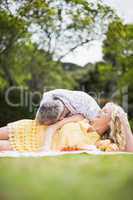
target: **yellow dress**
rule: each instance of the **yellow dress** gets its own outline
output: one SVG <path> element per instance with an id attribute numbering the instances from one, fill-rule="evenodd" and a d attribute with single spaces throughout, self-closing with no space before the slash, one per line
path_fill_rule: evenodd
<path id="1" fill-rule="evenodd" d="M 42 145 L 43 146 L 45 138 L 45 134 L 44 134 L 47 128 L 47 126 L 42 125 L 38 125 L 35 120 L 25 119 L 24 120 L 20 120 L 15 122 L 10 123 L 7 125 L 9 132 L 9 140 L 11 145 L 13 149 L 14 150 L 22 152 L 26 151 L 27 152 L 33 151 L 37 151 L 41 150 Z"/>
<path id="2" fill-rule="evenodd" d="M 14 151 L 15 150 L 21 152 L 25 152 L 40 151 L 43 149 L 44 145 L 47 141 L 47 134 L 48 126 L 44 125 L 41 125 L 37 124 L 35 120 L 23 119 L 25 120 L 21 120 L 14 122 L 8 124 L 9 136 L 9 140 L 11 145 Z M 71 122 L 64 125 L 54 133 L 51 137 L 50 148 L 48 149 L 56 151 L 63 149 L 65 147 L 76 147 L 80 148 L 87 145 L 94 145 L 100 138 L 100 136 L 95 132 L 88 133 L 87 130 L 88 125 L 86 121 L 82 120 L 83 121 L 75 122 Z"/>
<path id="3" fill-rule="evenodd" d="M 81 149 L 86 146 L 89 145 L 95 145 L 98 140 L 100 140 L 100 136 L 95 132 L 89 132 L 87 131 L 88 127 L 88 123 L 83 120 L 82 121 L 76 122 L 71 122 L 66 124 L 53 135 L 52 146 L 52 150 L 59 150 L 69 147 L 73 147 Z"/>

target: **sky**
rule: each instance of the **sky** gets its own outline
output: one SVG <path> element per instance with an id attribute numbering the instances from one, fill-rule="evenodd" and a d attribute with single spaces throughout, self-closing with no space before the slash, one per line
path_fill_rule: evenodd
<path id="1" fill-rule="evenodd" d="M 98 41 L 94 41 L 90 46 L 89 49 L 84 46 L 79 48 L 74 52 L 65 57 L 62 61 L 65 62 L 70 62 L 83 66 L 89 62 L 94 63 L 102 60 L 102 42 Z M 125 23 L 133 23 L 133 0 L 103 0 L 103 2 L 109 5 L 116 10 L 117 14 L 123 19 Z"/>

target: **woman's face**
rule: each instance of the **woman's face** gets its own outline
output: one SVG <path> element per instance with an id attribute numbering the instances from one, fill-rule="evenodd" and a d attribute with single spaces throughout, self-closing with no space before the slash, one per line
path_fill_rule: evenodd
<path id="1" fill-rule="evenodd" d="M 100 134 L 102 134 L 106 132 L 109 128 L 109 124 L 111 119 L 111 110 L 106 108 L 103 108 L 100 112 L 98 116 L 92 121 L 92 125 L 95 130 Z"/>

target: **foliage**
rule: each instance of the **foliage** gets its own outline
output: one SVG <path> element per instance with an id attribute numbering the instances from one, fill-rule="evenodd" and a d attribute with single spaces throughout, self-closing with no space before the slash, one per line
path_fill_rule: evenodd
<path id="1" fill-rule="evenodd" d="M 112 19 L 114 15 L 113 11 L 107 6 L 100 2 L 100 1 L 96 4 L 81 0 L 77 1 L 73 0 L 69 1 L 51 0 L 35 0 L 31 1 L 27 0 L 4 0 L 0 2 L 0 25 L 3 29 L 0 29 L 0 87 L 7 87 L 13 85 L 25 84 L 28 88 L 30 82 L 30 88 L 35 89 L 43 89 L 43 87 L 55 87 L 74 88 L 76 83 L 73 81 L 70 73 L 63 74 L 62 65 L 59 61 L 66 55 L 80 46 L 89 42 L 94 39 L 99 35 L 104 34 L 107 25 L 110 18 Z M 59 60 L 56 63 L 54 60 L 55 58 Z M 33 45 L 33 40 L 37 44 Z M 97 26 L 99 23 L 100 29 Z M 42 83 L 39 82 L 43 79 Z M 107 22 L 102 24 L 101 22 Z"/>
<path id="2" fill-rule="evenodd" d="M 85 0 L 61 0 L 63 1 L 57 0 L 49 0 L 45 1 L 41 0 L 27 1 L 23 0 L 25 1 L 21 1 L 21 5 L 18 11 L 19 15 L 26 18 L 31 25 L 31 29 L 32 27 L 37 33 L 38 38 L 40 34 L 39 46 L 43 47 L 47 51 L 55 57 L 61 60 L 64 56 L 74 50 L 78 47 L 85 44 L 89 43 L 91 40 L 95 39 L 102 34 L 104 34 L 107 27 L 108 22 L 115 16 L 113 10 L 109 7 L 98 1 L 98 3 L 90 3 Z"/>
<path id="3" fill-rule="evenodd" d="M 13 76 L 12 69 L 12 67 L 10 67 L 10 61 L 12 50 L 15 46 L 18 41 L 21 42 L 22 39 L 27 37 L 28 35 L 27 29 L 26 25 L 24 21 L 15 16 L 10 15 L 10 14 L 3 10 L 0 13 L 0 28 L 1 26 L 0 33 L 0 76 L 2 79 L 7 81 L 9 85 L 16 85 L 16 81 Z"/>
<path id="4" fill-rule="evenodd" d="M 133 71 L 132 67 L 133 61 L 133 25 L 125 25 L 120 21 L 116 21 L 112 23 L 111 23 L 107 34 L 107 38 L 104 42 L 103 50 L 104 56 L 105 61 L 112 63 L 112 68 L 116 70 L 117 81 L 118 79 L 119 81 L 118 85 L 129 85 L 132 83 L 131 78 Z"/>
<path id="5" fill-rule="evenodd" d="M 31 119 L 35 117 L 35 110 L 36 112 L 35 108 L 32 107 L 32 109 L 29 113 L 29 106 L 28 108 L 29 103 L 26 105 L 20 106 L 22 105 L 17 106 L 13 106 L 15 107 L 8 105 L 8 104 L 5 100 L 5 90 L 3 93 L 1 90 L 0 97 L 0 103 L 1 107 L 0 118 L 0 125 L 1 127 L 6 125 L 10 122 L 17 121 L 15 120 L 20 120 L 26 118 L 31 118 Z M 17 92 L 12 92 L 10 96 L 10 101 L 14 103 L 15 105 L 15 103 L 19 103 L 20 99 L 20 94 L 16 91 Z M 28 102 L 30 98 L 29 97 L 28 95 Z"/>
<path id="6" fill-rule="evenodd" d="M 49 88 L 59 88 L 59 87 L 72 89 L 76 84 L 76 83 L 72 78 L 71 76 L 68 76 L 68 74 L 64 72 L 63 68 L 62 63 L 57 62 L 52 60 L 51 55 L 47 52 L 42 49 L 38 49 L 37 45 L 31 43 L 31 42 L 24 45 L 21 45 L 19 43 L 16 47 L 12 52 L 11 60 L 12 64 L 12 68 L 14 72 L 14 77 L 17 81 L 19 85 L 22 85 L 32 91 L 42 91 L 48 87 Z"/>
<path id="7" fill-rule="evenodd" d="M 44 89 L 64 88 L 73 89 L 79 89 L 99 93 L 104 90 L 104 97 L 109 98 L 110 94 L 116 90 L 121 88 L 126 85 L 129 87 L 130 92 L 129 101 L 132 102 L 132 73 L 133 75 L 132 66 L 133 62 L 132 55 L 132 41 L 133 25 L 124 25 L 117 17 L 112 9 L 99 0 L 96 2 L 90 2 L 86 0 L 45 0 L 35 0 L 31 1 L 27 0 L 4 0 L 0 2 L 0 30 L 0 89 L 4 89 L 10 86 L 23 86 L 29 91 L 39 91 L 43 92 Z M 70 70 L 65 70 L 65 64 L 61 62 L 65 56 L 74 51 L 81 46 L 90 44 L 90 42 L 106 35 L 106 39 L 104 41 L 103 47 L 104 61 L 81 68 L 74 66 L 74 70 L 70 66 Z"/>
<path id="8" fill-rule="evenodd" d="M 133 25 L 129 24 L 123 24 L 121 20 L 119 19 L 118 19 L 110 23 L 106 36 L 106 38 L 103 43 L 103 57 L 104 61 L 96 63 L 89 71 L 84 78 L 81 79 L 81 85 L 83 85 L 87 91 L 101 92 L 102 94 L 102 98 L 106 98 L 107 100 L 116 100 L 118 104 L 122 104 L 124 98 L 123 94 L 124 90 L 128 90 L 124 92 L 126 92 L 128 96 L 126 97 L 127 99 L 129 115 L 131 117 L 133 117 L 133 108 L 132 104 L 133 100 L 133 87 L 132 89 L 133 81 L 132 77 L 133 73 Z M 113 99 L 112 99 L 114 94 L 115 98 Z"/>
<path id="9" fill-rule="evenodd" d="M 107 38 L 104 42 L 103 48 L 104 58 L 106 62 L 111 64 L 112 66 L 111 81 L 112 79 L 112 86 L 114 86 L 115 90 L 117 89 L 121 91 L 122 90 L 126 87 L 127 87 L 128 91 L 128 95 L 129 113 L 131 117 L 132 115 L 133 109 L 132 105 L 133 95 L 133 90 L 132 86 L 133 82 L 132 77 L 131 79 L 133 72 L 133 25 L 129 24 L 130 25 L 124 24 L 120 21 L 114 21 L 114 22 L 110 24 L 109 29 L 107 34 Z"/>

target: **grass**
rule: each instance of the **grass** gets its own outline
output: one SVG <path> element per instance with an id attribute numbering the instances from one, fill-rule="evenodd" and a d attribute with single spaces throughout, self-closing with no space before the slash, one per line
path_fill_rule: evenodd
<path id="1" fill-rule="evenodd" d="M 36 199 L 41 200 L 41 199 L 48 200 L 80 200 L 84 199 L 101 200 L 128 200 L 133 199 L 133 156 L 131 155 L 102 156 L 84 155 L 67 155 L 69 156 L 34 158 L 1 158 L 0 163 L 0 200 L 23 200 L 27 199 L 32 200 Z"/>

